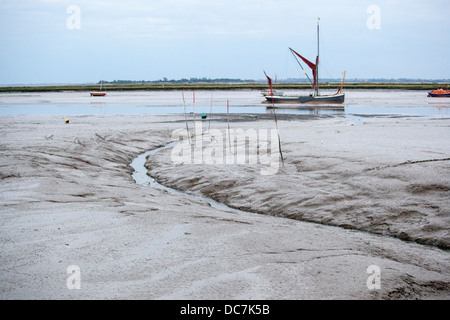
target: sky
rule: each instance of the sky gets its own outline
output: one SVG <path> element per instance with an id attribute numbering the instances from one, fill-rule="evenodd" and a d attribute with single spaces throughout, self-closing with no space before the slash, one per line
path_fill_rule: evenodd
<path id="1" fill-rule="evenodd" d="M 219 78 L 264 79 L 264 72 L 279 79 L 306 78 L 289 50 L 289 46 L 313 62 L 317 54 L 317 23 L 320 24 L 320 54 L 319 77 L 340 79 L 343 70 L 349 79 L 385 78 L 390 79 L 408 78 L 415 79 L 450 79 L 450 1 L 446 0 L 175 0 L 98 0 L 0 0 L 0 85 L 25 84 L 92 83 L 101 80 L 148 80 L 194 78 Z"/>

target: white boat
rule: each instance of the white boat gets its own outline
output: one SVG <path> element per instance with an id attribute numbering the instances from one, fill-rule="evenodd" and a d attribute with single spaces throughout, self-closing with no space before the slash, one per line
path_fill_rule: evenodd
<path id="1" fill-rule="evenodd" d="M 285 92 L 277 90 L 272 90 L 268 89 L 266 90 L 261 91 L 261 94 L 264 96 L 270 95 L 277 96 L 283 96 Z"/>
<path id="2" fill-rule="evenodd" d="M 278 90 L 273 88 L 272 83 L 272 79 L 267 75 L 265 71 L 264 72 L 264 73 L 268 81 L 269 88 L 261 92 L 263 96 L 283 96 L 284 94 L 284 92 Z"/>

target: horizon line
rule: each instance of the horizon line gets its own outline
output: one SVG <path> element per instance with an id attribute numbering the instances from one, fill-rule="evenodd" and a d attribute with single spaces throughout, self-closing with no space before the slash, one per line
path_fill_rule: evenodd
<path id="1" fill-rule="evenodd" d="M 100 80 L 97 82 L 75 82 L 71 83 L 67 82 L 61 82 L 25 83 L 0 83 L 0 87 L 29 86 L 53 86 L 76 85 L 96 85 L 100 83 L 100 81 L 112 82 L 117 81 L 141 83 L 143 82 L 154 83 L 165 83 L 175 81 L 179 82 L 185 80 L 185 82 L 201 83 L 202 80 L 213 81 L 217 80 L 218 83 L 222 83 L 218 80 L 222 80 L 225 84 L 229 80 L 228 82 L 237 81 L 245 83 L 246 82 L 266 83 L 268 81 L 264 79 L 251 79 L 229 78 L 208 78 L 204 77 L 202 78 L 186 78 L 165 80 L 161 79 L 155 80 L 125 80 L 121 79 L 109 80 Z M 371 82 L 376 83 L 381 81 L 386 82 L 410 82 L 414 81 L 431 82 L 450 82 L 450 79 L 440 78 L 351 78 L 344 81 L 348 83 L 353 81 L 362 82 Z M 307 79 L 293 78 L 287 78 L 283 79 L 278 79 L 277 82 L 286 81 L 294 81 L 304 83 L 302 82 L 308 83 Z M 320 82 L 338 81 L 339 82 L 343 79 L 337 78 L 324 78 Z"/>

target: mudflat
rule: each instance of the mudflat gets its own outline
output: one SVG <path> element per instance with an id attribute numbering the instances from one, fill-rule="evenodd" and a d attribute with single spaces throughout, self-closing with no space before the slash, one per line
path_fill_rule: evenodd
<path id="1" fill-rule="evenodd" d="M 0 298 L 5 299 L 448 299 L 450 295 L 449 210 L 450 176 L 449 119 L 420 117 L 366 117 L 363 122 L 345 118 L 316 118 L 307 120 L 288 116 L 280 117 L 278 125 L 283 156 L 283 163 L 276 153 L 271 164 L 257 163 L 196 162 L 174 163 L 173 148 L 168 148 L 149 156 L 146 164 L 149 174 L 163 185 L 192 194 L 201 194 L 240 210 L 214 208 L 202 199 L 137 184 L 132 177 L 133 169 L 130 164 L 139 154 L 169 144 L 185 127 L 183 115 L 74 115 L 67 124 L 59 115 L 29 116 L 0 116 L 1 151 L 0 164 L 1 203 L 0 212 Z M 228 124 L 226 116 L 218 116 L 210 124 L 215 130 L 215 141 L 209 131 L 202 136 L 204 148 L 219 139 L 214 151 L 227 150 L 227 143 L 220 144 L 219 133 L 226 139 L 228 126 L 247 132 L 251 129 L 258 133 L 276 128 L 269 116 L 232 115 Z M 72 282 L 74 266 L 78 273 L 78 282 Z M 279 146 L 271 139 L 271 153 Z M 261 174 L 268 166 L 274 170 Z"/>

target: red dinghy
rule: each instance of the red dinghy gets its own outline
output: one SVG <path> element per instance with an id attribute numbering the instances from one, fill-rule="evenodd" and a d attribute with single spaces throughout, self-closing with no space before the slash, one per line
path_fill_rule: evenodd
<path id="1" fill-rule="evenodd" d="M 90 92 L 90 96 L 105 96 L 106 94 L 106 92 L 104 91 L 102 91 L 102 85 L 103 79 L 100 84 L 100 91 L 92 91 Z"/>
<path id="2" fill-rule="evenodd" d="M 106 92 L 90 92 L 90 95 L 93 96 L 105 96 L 106 94 Z"/>

